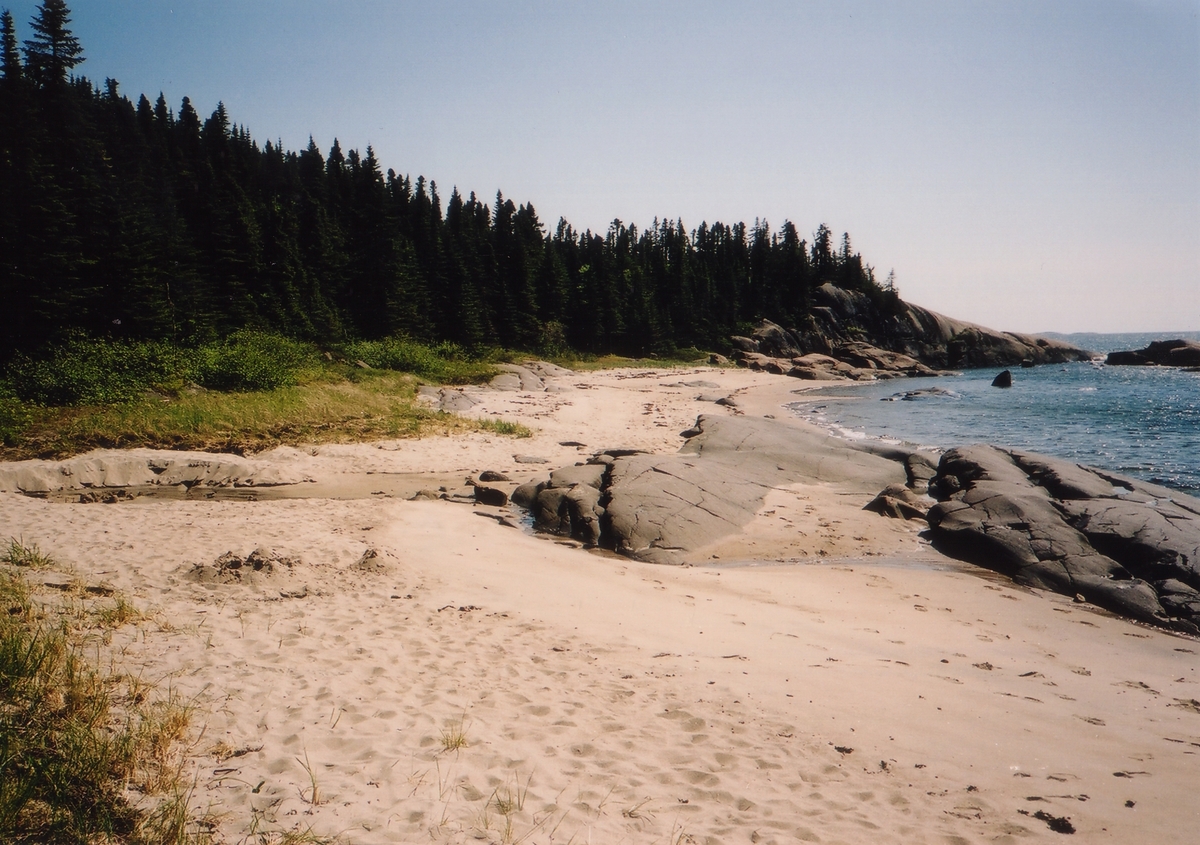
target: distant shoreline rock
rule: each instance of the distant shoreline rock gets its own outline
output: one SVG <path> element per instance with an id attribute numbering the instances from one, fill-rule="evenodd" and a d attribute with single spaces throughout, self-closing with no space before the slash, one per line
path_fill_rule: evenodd
<path id="1" fill-rule="evenodd" d="M 864 294 L 826 284 L 814 291 L 814 303 L 804 325 L 786 328 L 764 319 L 750 337 L 732 336 L 735 360 L 744 367 L 811 380 L 859 380 L 938 375 L 940 371 L 957 368 L 1029 366 L 1091 360 L 1094 354 L 1057 339 L 995 330 L 956 320 L 905 302 L 889 312 L 882 309 Z"/>
<path id="2" fill-rule="evenodd" d="M 1147 347 L 1141 350 L 1118 351 L 1107 354 L 1105 364 L 1112 365 L 1170 366 L 1185 368 L 1200 368 L 1200 342 L 1181 339 L 1152 341 Z"/>

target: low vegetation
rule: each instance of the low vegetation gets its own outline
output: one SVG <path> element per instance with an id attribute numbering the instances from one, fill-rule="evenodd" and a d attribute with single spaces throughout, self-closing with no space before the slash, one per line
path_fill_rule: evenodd
<path id="1" fill-rule="evenodd" d="M 17 357 L 0 377 L 0 459 L 63 457 L 100 447 L 151 447 L 248 453 L 283 443 L 321 443 L 478 430 L 519 437 L 531 434 L 523 425 L 496 420 L 468 420 L 429 410 L 416 402 L 416 389 L 422 381 L 446 384 L 481 383 L 496 373 L 493 363 L 507 358 L 503 353 L 472 355 L 449 343 L 430 346 L 399 338 L 358 342 L 329 350 L 274 335 L 240 332 L 224 342 L 186 349 L 159 342 L 121 343 L 77 337 L 51 348 L 37 358 Z"/>
<path id="2" fill-rule="evenodd" d="M 191 709 L 172 695 L 158 695 L 136 679 L 98 670 L 87 658 L 92 640 L 138 617 L 123 597 L 87 601 L 68 593 L 52 602 L 39 601 L 19 569 L 0 568 L 0 841 L 18 843 L 200 843 L 199 828 L 188 820 L 183 754 L 191 727 Z M 3 562 L 23 567 L 22 560 L 45 556 L 13 539 Z"/>
<path id="3" fill-rule="evenodd" d="M 117 628 L 145 623 L 150 617 L 117 591 L 92 589 L 76 578 L 66 588 L 39 592 L 27 577 L 31 567 L 58 569 L 56 562 L 31 543 L 11 537 L 0 557 L 0 842 L 22 845 L 213 845 L 220 841 L 213 818 L 196 811 L 193 793 L 195 781 L 185 762 L 203 731 L 191 702 L 100 657 Z M 287 831 L 266 829 L 257 813 L 250 819 L 246 845 L 339 845 L 343 838 L 322 836 L 300 827 Z M 320 803 L 314 779 L 313 803 Z"/>

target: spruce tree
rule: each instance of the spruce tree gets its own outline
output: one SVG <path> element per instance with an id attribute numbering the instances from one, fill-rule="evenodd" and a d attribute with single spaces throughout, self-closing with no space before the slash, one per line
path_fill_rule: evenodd
<path id="1" fill-rule="evenodd" d="M 0 57 L 0 70 L 6 83 L 10 85 L 14 84 L 22 77 L 22 71 L 13 18 L 9 10 L 5 9 L 0 15 L 0 38 L 2 42 Z"/>
<path id="2" fill-rule="evenodd" d="M 25 41 L 26 66 L 36 84 L 44 86 L 66 81 L 68 72 L 84 60 L 83 52 L 79 39 L 72 34 L 68 27 L 71 20 L 69 10 L 63 0 L 44 0 L 30 23 L 34 33 L 33 39 Z"/>

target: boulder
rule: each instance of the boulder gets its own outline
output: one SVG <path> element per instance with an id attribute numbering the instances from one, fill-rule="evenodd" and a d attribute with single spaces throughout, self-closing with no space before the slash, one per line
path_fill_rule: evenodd
<path id="1" fill-rule="evenodd" d="M 482 485 L 474 485 L 474 498 L 477 504 L 499 507 L 506 507 L 510 499 L 505 491 L 498 488 Z"/>
<path id="2" fill-rule="evenodd" d="M 500 390 L 528 392 L 545 392 L 546 385 L 542 378 L 528 366 L 524 366 L 509 364 L 498 364 L 494 367 L 502 372 L 490 381 L 490 387 Z M 540 368 L 545 372 L 547 367 L 553 366 L 542 362 Z"/>
<path id="3" fill-rule="evenodd" d="M 546 487 L 546 482 L 529 482 L 520 485 L 514 490 L 510 498 L 512 503 L 526 509 L 532 509 L 538 494 Z"/>
<path id="4" fill-rule="evenodd" d="M 530 508 L 533 513 L 535 528 L 545 532 L 571 537 L 588 545 L 597 545 L 601 538 L 601 520 L 604 510 L 601 504 L 601 488 L 609 468 L 605 463 L 591 463 L 567 467 L 553 471 L 549 481 L 530 489 L 525 484 L 514 493 L 513 501 L 519 504 L 531 501 Z"/>
<path id="5" fill-rule="evenodd" d="M 991 386 L 1001 388 L 1011 388 L 1013 383 L 1011 371 L 1007 370 L 1004 370 L 993 379 Z"/>
<path id="6" fill-rule="evenodd" d="M 874 499 L 863 508 L 888 517 L 909 520 L 915 519 L 926 520 L 929 508 L 935 503 L 930 497 L 918 494 L 904 484 L 892 484 L 887 487 Z"/>
<path id="7" fill-rule="evenodd" d="M 768 320 L 763 320 L 753 333 L 753 339 L 757 345 L 756 352 L 778 358 L 790 358 L 804 354 L 796 338 L 789 332 L 778 325 Z"/>
<path id="8" fill-rule="evenodd" d="M 1200 589 L 1200 500 L 1167 489 L 1073 463 L 1018 450 L 1003 450 L 988 446 L 972 446 L 947 451 L 930 486 L 940 501 L 927 513 L 934 547 L 952 556 L 1007 574 L 1019 583 L 1085 599 L 1140 621 L 1200 634 L 1200 604 L 1190 591 Z"/>

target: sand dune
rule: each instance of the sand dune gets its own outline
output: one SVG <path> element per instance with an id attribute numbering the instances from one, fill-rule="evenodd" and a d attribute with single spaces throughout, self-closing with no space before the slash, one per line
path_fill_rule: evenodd
<path id="1" fill-rule="evenodd" d="M 274 451 L 254 459 L 314 481 L 297 486 L 330 498 L 156 499 L 80 504 L 0 493 L 0 534 L 35 541 L 64 568 L 127 593 L 152 618 L 116 631 L 106 657 L 194 702 L 203 733 L 194 744 L 195 807 L 212 812 L 224 841 L 242 842 L 252 829 L 310 829 L 354 842 L 697 843 L 754 842 L 1048 842 L 1060 836 L 1045 819 L 1066 818 L 1083 842 L 1190 842 L 1199 819 L 1191 794 L 1200 772 L 1200 643 L 1125 621 L 1057 596 L 1024 590 L 935 555 L 910 526 L 861 511 L 865 497 L 840 495 L 815 482 L 775 490 L 745 532 L 704 549 L 691 568 L 657 566 L 584 550 L 500 524 L 493 509 L 402 497 L 422 484 L 492 469 L 526 481 L 608 445 L 672 452 L 697 414 L 716 407 L 700 393 L 735 394 L 741 413 L 782 416 L 796 381 L 745 371 L 574 374 L 557 394 L 490 394 L 477 411 L 525 421 L 538 431 L 529 441 L 485 435 Z M 285 559 L 244 578 L 216 578 L 212 566 L 227 551 L 243 557 L 259 547 Z"/>

